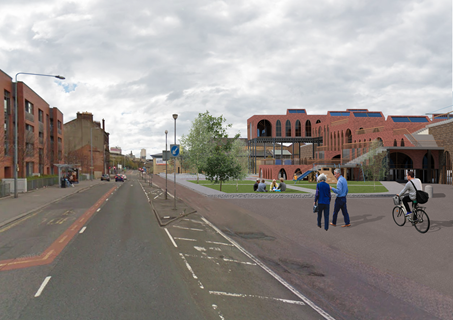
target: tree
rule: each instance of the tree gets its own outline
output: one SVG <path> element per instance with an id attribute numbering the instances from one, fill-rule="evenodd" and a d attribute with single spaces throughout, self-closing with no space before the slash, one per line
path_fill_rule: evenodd
<path id="1" fill-rule="evenodd" d="M 205 172 L 207 179 L 215 183 L 220 183 L 220 192 L 222 189 L 222 183 L 229 180 L 231 178 L 239 180 L 240 174 L 242 170 L 241 166 L 235 159 L 232 153 L 228 153 L 224 152 L 223 148 L 217 147 L 213 153 L 208 157 L 206 165 Z"/>
<path id="2" fill-rule="evenodd" d="M 239 180 L 243 179 L 247 176 L 248 172 L 248 152 L 246 148 L 246 146 L 244 142 L 238 139 L 236 139 L 232 144 L 232 149 L 231 151 L 232 155 L 236 160 L 240 167 L 240 171 L 238 172 L 236 180 L 237 180 L 236 187 L 236 191 L 238 191 Z"/>
<path id="3" fill-rule="evenodd" d="M 388 166 L 386 150 L 382 148 L 382 142 L 379 140 L 373 140 L 370 145 L 369 151 L 367 154 L 366 160 L 363 162 L 368 162 L 364 166 L 364 170 L 366 175 L 370 180 L 374 181 L 374 191 L 376 188 L 376 181 L 383 179 L 387 175 L 388 171 Z"/>

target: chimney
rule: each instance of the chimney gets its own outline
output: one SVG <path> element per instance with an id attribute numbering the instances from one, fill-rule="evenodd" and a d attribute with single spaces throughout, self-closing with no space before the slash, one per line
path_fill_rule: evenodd
<path id="1" fill-rule="evenodd" d="M 102 119 L 102 128 L 105 132 L 105 121 L 106 120 Z"/>

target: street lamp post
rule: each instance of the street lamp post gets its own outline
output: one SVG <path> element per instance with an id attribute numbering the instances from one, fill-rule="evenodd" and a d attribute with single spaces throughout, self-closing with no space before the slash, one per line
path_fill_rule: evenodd
<path id="1" fill-rule="evenodd" d="M 17 109 L 18 105 L 17 90 L 17 78 L 19 74 L 30 75 L 39 76 L 54 77 L 63 80 L 66 78 L 59 75 L 54 75 L 42 74 L 30 73 L 20 72 L 15 75 L 15 86 L 14 91 L 15 89 L 14 110 L 14 161 L 13 165 L 14 177 L 14 197 L 17 198 L 18 196 L 17 186 L 18 174 L 18 114 Z"/>
<path id="2" fill-rule="evenodd" d="M 165 196 L 165 200 L 167 200 L 167 160 L 165 161 L 166 167 L 166 185 Z M 165 130 L 166 139 L 166 143 L 165 152 L 166 150 L 165 154 L 167 151 L 167 138 L 168 130 Z"/>
<path id="3" fill-rule="evenodd" d="M 91 127 L 90 130 L 90 155 L 91 159 L 90 174 L 90 179 L 92 182 L 93 178 L 93 174 L 94 170 L 93 163 L 93 156 L 92 151 L 93 147 L 92 142 L 92 133 L 93 127 Z M 94 127 L 94 129 L 99 129 L 98 127 Z"/>
<path id="4" fill-rule="evenodd" d="M 174 210 L 176 210 L 176 157 L 174 157 L 174 193 Z M 172 115 L 175 121 L 174 124 L 174 145 L 176 145 L 176 119 L 178 118 L 178 114 L 174 114 Z"/>

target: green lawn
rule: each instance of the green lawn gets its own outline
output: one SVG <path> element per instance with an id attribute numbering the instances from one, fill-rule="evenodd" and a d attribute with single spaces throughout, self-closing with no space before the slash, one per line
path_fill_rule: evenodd
<path id="1" fill-rule="evenodd" d="M 388 192 L 388 188 L 387 190 L 381 183 L 376 183 L 376 188 L 370 183 L 366 182 L 362 182 L 352 181 L 353 183 L 348 182 L 348 187 L 349 193 L 375 193 Z M 316 184 L 312 183 L 308 184 L 301 185 L 301 187 L 315 190 L 316 188 Z M 335 188 L 336 188 L 336 184 L 328 184 L 331 186 Z"/>
<path id="2" fill-rule="evenodd" d="M 227 193 L 254 193 L 253 188 L 254 181 L 246 180 L 242 181 L 239 181 L 238 191 L 236 191 L 236 183 L 233 184 L 231 181 L 227 183 L 222 183 L 222 192 Z M 204 180 L 200 180 L 199 184 L 205 187 L 211 188 L 215 190 L 220 190 L 220 184 L 214 184 L 209 181 Z M 275 192 L 278 193 L 308 193 L 302 191 L 291 189 L 287 184 L 287 190 L 284 192 Z M 196 184 L 196 180 L 188 180 L 188 181 Z M 269 185 L 266 187 L 269 188 Z"/>

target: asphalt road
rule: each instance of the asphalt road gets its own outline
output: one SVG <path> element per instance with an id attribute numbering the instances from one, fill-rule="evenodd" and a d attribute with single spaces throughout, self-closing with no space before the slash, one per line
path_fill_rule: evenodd
<path id="1" fill-rule="evenodd" d="M 394 223 L 391 214 L 393 206 L 391 198 L 348 199 L 348 205 L 352 224 L 351 228 L 331 227 L 327 232 L 316 227 L 316 219 L 311 210 L 313 199 L 285 199 L 223 200 L 205 197 L 191 190 L 177 186 L 177 194 L 188 204 L 289 283 L 336 319 L 453 319 L 453 250 L 451 243 L 453 236 L 453 218 L 451 208 L 453 187 L 436 185 L 435 192 L 445 196 L 432 199 L 426 206 L 432 222 L 430 232 L 421 235 L 409 224 L 399 227 Z M 154 183 L 165 184 L 163 179 L 155 176 Z M 344 223 L 341 213 L 337 225 Z M 169 181 L 169 191 L 173 190 L 173 184 Z"/>

